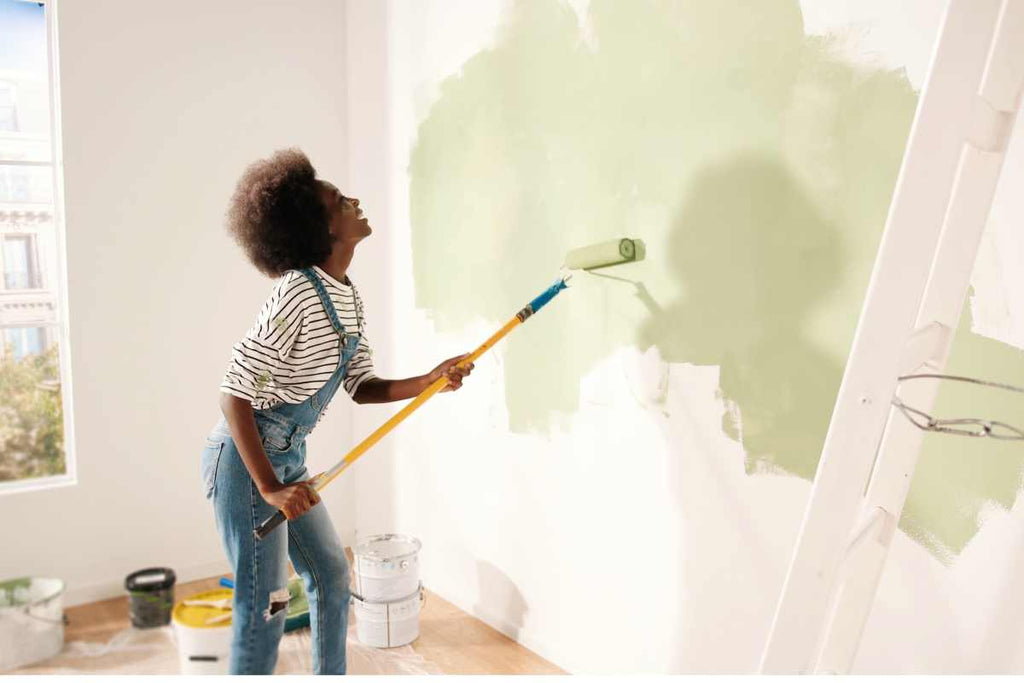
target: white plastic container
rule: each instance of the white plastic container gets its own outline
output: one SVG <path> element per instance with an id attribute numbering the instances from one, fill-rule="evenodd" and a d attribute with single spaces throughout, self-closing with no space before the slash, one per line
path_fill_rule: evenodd
<path id="1" fill-rule="evenodd" d="M 397 601 L 385 602 L 370 602 L 353 595 L 352 601 L 356 622 L 357 639 L 363 644 L 378 648 L 393 648 L 409 644 L 419 637 L 419 617 L 424 596 L 421 585 L 415 593 Z"/>
<path id="2" fill-rule="evenodd" d="M 422 548 L 419 540 L 410 536 L 394 534 L 384 534 L 371 537 L 356 546 L 353 551 L 354 565 L 355 592 L 361 600 L 373 603 L 391 602 L 405 599 L 418 591 L 420 586 L 418 552 Z"/>
<path id="3" fill-rule="evenodd" d="M 0 671 L 8 671 L 42 661 L 58 654 L 64 646 L 64 619 L 62 601 L 65 586 L 63 580 L 50 578 L 26 578 L 0 583 Z"/>
<path id="4" fill-rule="evenodd" d="M 227 611 L 206 606 L 190 606 L 181 601 L 176 604 L 172 613 L 172 621 L 179 654 L 180 674 L 228 674 L 230 649 L 232 633 L 232 622 Z M 233 593 L 232 589 L 219 589 L 190 596 L 189 601 L 214 601 L 232 597 Z"/>

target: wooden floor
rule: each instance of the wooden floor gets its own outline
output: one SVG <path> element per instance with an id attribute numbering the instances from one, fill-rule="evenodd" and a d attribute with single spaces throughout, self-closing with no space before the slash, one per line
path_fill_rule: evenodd
<path id="1" fill-rule="evenodd" d="M 547 661 L 436 595 L 427 591 L 427 598 L 420 619 L 420 636 L 412 645 L 413 649 L 428 662 L 434 664 L 446 674 L 560 674 L 564 672 Z M 65 634 L 66 641 L 106 642 L 114 635 L 130 626 L 127 598 L 125 597 L 65 609 L 69 622 Z M 194 594 L 219 588 L 219 577 L 177 585 L 175 589 L 175 600 L 182 600 Z"/>

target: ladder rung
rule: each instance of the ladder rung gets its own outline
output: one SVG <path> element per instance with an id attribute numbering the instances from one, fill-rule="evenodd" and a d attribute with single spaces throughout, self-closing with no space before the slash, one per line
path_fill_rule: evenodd
<path id="1" fill-rule="evenodd" d="M 940 359 L 953 334 L 951 328 L 934 320 L 932 323 L 917 329 L 911 334 L 906 344 L 900 361 L 899 368 L 900 375 L 912 374 L 924 366 L 935 367 L 935 363 Z"/>
<path id="2" fill-rule="evenodd" d="M 1008 148 L 1016 116 L 1015 112 L 995 109 L 986 98 L 979 96 L 975 98 L 968 129 L 968 143 L 980 151 L 992 153 L 1002 153 Z"/>
<path id="3" fill-rule="evenodd" d="M 1022 87 L 1024 87 L 1024 41 L 1020 40 L 1024 33 L 1024 0 L 1007 0 L 1003 3 L 997 23 L 994 40 L 980 85 L 979 94 L 993 109 L 1006 112 L 1014 112 L 1019 107 Z"/>
<path id="4" fill-rule="evenodd" d="M 873 560 L 876 553 L 885 548 L 887 541 L 885 535 L 887 524 L 892 516 L 880 507 L 874 507 L 862 520 L 851 536 L 843 561 L 842 574 L 848 575 L 852 572 L 856 572 L 861 565 L 868 561 Z"/>

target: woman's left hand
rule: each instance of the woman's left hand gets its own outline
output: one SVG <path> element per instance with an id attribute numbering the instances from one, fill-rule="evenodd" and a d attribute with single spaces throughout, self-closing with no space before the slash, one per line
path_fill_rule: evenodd
<path id="1" fill-rule="evenodd" d="M 469 375 L 474 368 L 474 364 L 470 363 L 462 366 L 457 365 L 471 354 L 465 354 L 446 360 L 436 367 L 428 376 L 430 385 L 442 377 L 447 377 L 448 383 L 440 392 L 454 391 L 459 389 L 462 385 L 463 379 Z"/>

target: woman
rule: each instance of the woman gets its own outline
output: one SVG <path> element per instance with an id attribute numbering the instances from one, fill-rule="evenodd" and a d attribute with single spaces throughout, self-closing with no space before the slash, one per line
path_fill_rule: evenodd
<path id="1" fill-rule="evenodd" d="M 357 245 L 373 232 L 356 199 L 344 197 L 333 184 L 320 180 L 306 155 L 291 148 L 250 165 L 238 183 L 228 213 L 230 231 L 255 267 L 277 280 L 253 327 L 233 348 L 231 362 L 221 386 L 220 404 L 224 417 L 209 435 L 202 456 L 202 471 L 207 497 L 213 501 L 216 523 L 234 573 L 233 632 L 230 661 L 231 673 L 273 674 L 287 609 L 287 559 L 302 577 L 309 600 L 315 673 L 345 673 L 350 570 L 343 548 L 305 468 L 305 441 L 340 386 L 358 403 L 378 403 L 411 399 L 443 375 L 450 381 L 445 391 L 457 390 L 474 365 L 457 366 L 466 355 L 448 359 L 425 375 L 399 380 L 378 379 L 373 372 L 372 352 L 364 333 L 363 304 L 347 273 Z M 280 508 L 288 520 L 260 542 L 254 538 L 253 529 Z"/>

